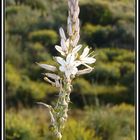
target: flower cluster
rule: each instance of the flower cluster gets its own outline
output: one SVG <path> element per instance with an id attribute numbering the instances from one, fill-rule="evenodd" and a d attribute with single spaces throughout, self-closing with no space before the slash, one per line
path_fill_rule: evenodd
<path id="1" fill-rule="evenodd" d="M 56 56 L 54 57 L 55 61 L 60 65 L 58 67 L 46 64 L 41 64 L 37 63 L 39 66 L 45 69 L 50 72 L 45 73 L 45 80 L 54 86 L 60 89 L 58 101 L 55 107 L 54 108 L 51 106 L 44 103 L 38 102 L 38 103 L 46 106 L 49 110 L 50 115 L 51 119 L 51 130 L 53 131 L 57 138 L 61 139 L 62 137 L 61 131 L 64 127 L 64 123 L 66 122 L 68 115 L 67 116 L 68 108 L 68 103 L 70 102 L 70 98 L 71 88 L 72 87 L 71 83 L 73 79 L 77 76 L 88 73 L 90 73 L 93 69 L 94 68 L 89 65 L 95 63 L 96 59 L 94 57 L 93 52 L 90 52 L 90 50 L 88 46 L 83 49 L 82 45 L 80 43 L 78 46 L 78 42 L 80 38 L 80 33 L 79 35 L 80 30 L 79 23 L 79 18 L 78 18 L 80 10 L 78 4 L 78 0 L 68 0 L 69 13 L 67 23 L 67 38 L 62 26 L 59 30 L 59 33 L 61 38 L 60 45 L 55 45 L 55 49 L 59 52 L 61 56 Z M 80 66 L 83 65 L 85 69 L 79 69 L 79 65 Z"/>

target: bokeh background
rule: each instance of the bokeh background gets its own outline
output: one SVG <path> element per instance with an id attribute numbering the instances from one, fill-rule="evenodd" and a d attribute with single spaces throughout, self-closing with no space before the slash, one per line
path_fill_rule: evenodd
<path id="1" fill-rule="evenodd" d="M 64 133 L 63 140 L 134 140 L 135 128 L 134 118 L 135 96 L 135 84 L 134 80 L 135 70 L 135 62 L 134 25 L 135 21 L 134 8 L 134 0 L 80 0 L 80 5 L 81 35 L 80 44 L 88 45 L 95 50 L 96 58 L 97 59 L 94 70 L 92 73 L 76 78 L 73 83 L 73 90 L 71 96 L 72 103 L 70 104 L 69 117 Z M 34 62 L 41 62 L 55 65 L 55 64 L 51 56 L 58 55 L 54 48 L 54 44 L 59 44 L 60 39 L 58 34 L 58 30 L 61 25 L 66 31 L 67 9 L 67 0 L 6 0 L 5 15 L 6 49 L 6 96 L 6 140 L 55 140 L 48 129 L 50 119 L 47 109 L 36 104 L 37 101 L 42 101 L 52 105 L 55 104 L 58 93 L 57 89 L 45 82 L 41 73 L 45 71 L 37 66 Z"/>

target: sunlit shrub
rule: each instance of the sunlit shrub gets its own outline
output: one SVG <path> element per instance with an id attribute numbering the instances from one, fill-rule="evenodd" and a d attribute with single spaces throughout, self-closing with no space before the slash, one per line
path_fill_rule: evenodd
<path id="1" fill-rule="evenodd" d="M 13 67 L 14 66 L 9 63 L 6 63 L 6 90 L 7 92 L 6 96 L 8 97 L 15 96 L 17 90 L 20 84 L 21 79 L 20 75 L 17 70 Z"/>
<path id="2" fill-rule="evenodd" d="M 49 60 L 51 59 L 51 55 L 47 47 L 46 49 L 41 43 L 37 42 L 36 43 L 32 43 L 28 44 L 28 47 L 27 45 L 26 50 L 28 54 L 33 54 L 27 57 L 29 57 L 29 61 L 36 66 L 35 63 L 36 62 L 44 61 Z"/>
<path id="3" fill-rule="evenodd" d="M 6 140 L 38 140 L 36 130 L 36 125 L 32 122 L 34 121 L 30 119 L 32 118 L 26 118 L 26 119 L 22 116 L 15 113 L 16 114 L 12 113 L 6 113 Z"/>
<path id="4" fill-rule="evenodd" d="M 117 63 L 111 63 L 105 64 L 101 63 L 100 65 L 99 63 L 97 67 L 96 65 L 96 68 L 93 73 L 94 81 L 99 82 L 97 83 L 112 84 L 117 83 L 117 81 L 118 81 L 120 77 L 119 64 Z M 90 74 L 89 77 L 91 76 Z"/>
<path id="5" fill-rule="evenodd" d="M 74 83 L 73 88 L 74 86 L 74 91 L 75 93 L 86 94 L 90 94 L 92 91 L 92 87 L 90 83 L 86 80 L 82 78 L 79 78 L 75 80 Z"/>
<path id="6" fill-rule="evenodd" d="M 134 107 L 129 105 L 121 104 L 123 105 L 112 107 L 114 108 L 101 108 L 95 109 L 88 114 L 87 119 L 86 118 L 88 128 L 92 128 L 95 129 L 95 134 L 102 137 L 102 140 L 116 140 L 120 139 L 123 140 L 124 138 L 128 139 L 129 138 L 132 140 L 134 140 Z"/>
<path id="7" fill-rule="evenodd" d="M 34 31 L 29 34 L 29 38 L 33 41 L 36 42 L 40 42 L 44 44 L 50 45 L 54 44 L 58 41 L 58 37 L 57 33 L 53 30 L 47 29 L 49 30 L 42 30 Z"/>
<path id="8" fill-rule="evenodd" d="M 65 127 L 63 140 L 117 140 L 134 140 L 135 125 L 134 122 L 134 106 L 126 104 L 119 104 L 121 105 L 111 106 L 103 106 L 99 106 L 91 108 L 86 108 L 85 110 L 81 110 L 82 116 L 76 116 L 76 118 L 71 117 Z M 30 109 L 21 109 L 17 111 L 13 109 L 9 110 L 7 110 L 6 115 L 6 128 L 5 126 L 6 138 L 8 140 L 17 140 L 15 139 L 22 140 L 45 140 L 43 139 L 51 140 L 55 140 L 55 139 L 51 134 L 48 129 L 49 113 L 46 109 L 46 108 L 38 106 L 38 107 Z M 79 119 L 84 121 L 80 122 L 79 122 L 78 117 Z"/>
<path id="9" fill-rule="evenodd" d="M 6 112 L 6 139 L 9 140 L 17 140 L 15 139 L 22 140 L 45 140 L 43 139 L 51 140 L 55 140 L 55 136 L 54 138 L 49 131 L 48 126 L 48 116 L 45 114 L 49 112 L 48 111 L 44 112 L 46 111 L 42 108 L 38 109 L 21 109 L 21 110 L 17 112 L 13 110 L 10 110 Z M 76 120 L 71 118 L 68 122 L 63 133 L 64 133 L 63 140 L 80 140 L 78 139 L 85 140 L 101 140 L 101 138 L 97 136 L 95 136 L 95 132 L 94 129 L 87 129 L 85 125 L 85 122 L 79 123 L 80 122 Z M 47 122 L 46 120 L 47 118 Z"/>
<path id="10" fill-rule="evenodd" d="M 26 76 L 24 80 L 23 78 L 23 82 L 22 82 L 17 90 L 16 96 L 15 97 L 18 103 L 18 101 L 19 101 L 26 106 L 30 106 L 34 105 L 36 101 L 42 100 L 46 98 L 48 93 L 56 93 L 57 89 L 53 87 L 50 86 L 50 85 L 40 82 L 36 82 L 29 80 Z"/>
<path id="11" fill-rule="evenodd" d="M 95 136 L 95 132 L 94 129 L 86 129 L 84 125 L 83 125 L 79 122 L 71 119 L 70 121 L 69 119 L 69 121 L 64 132 L 64 138 L 62 139 L 67 140 L 93 140 L 91 139 L 97 140 L 101 140 L 99 137 Z"/>

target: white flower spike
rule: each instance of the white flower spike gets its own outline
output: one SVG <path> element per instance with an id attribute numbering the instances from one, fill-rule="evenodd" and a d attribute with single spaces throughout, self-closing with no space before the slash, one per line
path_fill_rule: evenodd
<path id="1" fill-rule="evenodd" d="M 89 65 L 95 63 L 96 59 L 89 53 L 90 49 L 88 47 L 84 48 L 84 49 L 81 55 L 79 53 L 82 46 L 81 44 L 78 44 L 80 37 L 80 29 L 79 24 L 80 26 L 80 21 L 78 17 L 80 11 L 78 3 L 79 3 L 79 0 L 68 0 L 68 11 L 67 28 L 67 32 L 68 38 L 66 35 L 62 27 L 60 28 L 59 29 L 59 33 L 61 38 L 60 45 L 55 45 L 55 49 L 59 52 L 61 56 L 56 56 L 54 57 L 59 66 L 56 67 L 51 65 L 45 64 L 41 64 L 37 63 L 38 65 L 48 71 L 51 71 L 51 73 L 48 72 L 43 75 L 45 75 L 44 79 L 49 83 L 58 88 L 59 88 L 59 91 L 58 100 L 55 106 L 56 107 L 53 107 L 44 103 L 40 102 L 37 104 L 41 104 L 45 106 L 49 109 L 49 113 L 51 118 L 51 122 L 50 126 L 53 133 L 59 140 L 61 140 L 62 136 L 62 129 L 64 129 L 68 116 L 68 106 L 70 102 L 70 94 L 72 90 L 72 80 L 77 76 L 78 76 L 89 73 L 94 69 Z M 83 69 L 80 69 L 79 66 L 83 65 L 87 68 Z"/>

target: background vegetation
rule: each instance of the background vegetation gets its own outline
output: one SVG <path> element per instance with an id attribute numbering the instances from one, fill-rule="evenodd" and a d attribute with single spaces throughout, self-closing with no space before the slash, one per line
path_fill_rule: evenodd
<path id="1" fill-rule="evenodd" d="M 88 45 L 95 50 L 97 60 L 93 72 L 75 79 L 71 96 L 71 101 L 69 114 L 70 116 L 64 132 L 64 136 L 63 140 L 134 140 L 134 133 L 135 135 L 134 125 L 135 87 L 134 81 L 135 67 L 135 46 L 134 42 L 135 38 L 134 31 L 134 0 L 80 0 L 81 39 L 80 42 L 85 45 Z M 42 101 L 54 105 L 58 93 L 57 89 L 44 82 L 41 74 L 43 70 L 34 63 L 37 62 L 41 62 L 55 65 L 52 59 L 52 55 L 58 55 L 54 48 L 54 44 L 59 44 L 58 28 L 62 25 L 66 31 L 67 9 L 67 0 L 6 0 L 5 16 L 6 16 L 5 26 L 6 36 L 6 65 L 6 83 L 5 87 L 6 91 L 6 140 L 52 140 L 54 139 L 48 130 L 49 116 L 46 109 L 36 105 L 36 101 Z"/>

